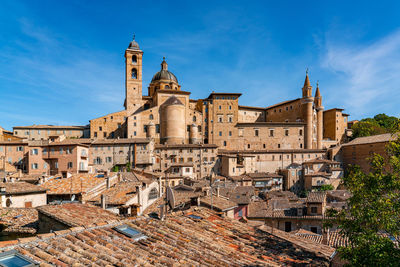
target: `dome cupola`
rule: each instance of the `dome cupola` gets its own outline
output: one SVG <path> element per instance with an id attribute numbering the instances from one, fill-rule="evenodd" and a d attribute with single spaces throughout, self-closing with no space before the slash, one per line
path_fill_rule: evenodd
<path id="1" fill-rule="evenodd" d="M 128 47 L 128 49 L 136 50 L 140 50 L 140 48 L 138 44 L 135 40 L 135 33 L 133 36 L 133 39 L 130 43 Z"/>
<path id="2" fill-rule="evenodd" d="M 163 57 L 163 60 L 161 64 L 161 70 L 154 75 L 151 81 L 152 83 L 156 81 L 164 80 L 172 82 L 178 83 L 178 81 L 176 77 L 172 72 L 168 71 L 168 65 L 166 61 L 165 62 L 165 57 Z"/>

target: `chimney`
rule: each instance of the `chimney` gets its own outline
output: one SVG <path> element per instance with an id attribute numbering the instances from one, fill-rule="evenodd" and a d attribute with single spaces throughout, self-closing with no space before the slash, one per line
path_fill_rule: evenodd
<path id="1" fill-rule="evenodd" d="M 140 207 L 141 203 L 141 187 L 140 186 L 136 186 L 136 189 L 138 201 L 138 204 Z"/>
<path id="2" fill-rule="evenodd" d="M 106 188 L 109 189 L 110 187 L 110 178 L 108 177 L 106 177 Z"/>
<path id="3" fill-rule="evenodd" d="M 217 195 L 218 198 L 220 195 L 220 189 L 218 186 L 216 189 Z"/>
<path id="4" fill-rule="evenodd" d="M 106 209 L 106 198 L 104 194 L 102 194 L 101 197 L 101 207 L 102 209 Z"/>
<path id="5" fill-rule="evenodd" d="M 328 245 L 329 233 L 329 229 L 325 230 L 323 230 L 322 233 L 322 244 L 327 245 Z"/>

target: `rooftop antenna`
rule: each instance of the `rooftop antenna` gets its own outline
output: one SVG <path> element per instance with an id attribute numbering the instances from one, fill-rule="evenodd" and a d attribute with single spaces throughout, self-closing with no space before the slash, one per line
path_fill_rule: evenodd
<path id="1" fill-rule="evenodd" d="M 135 40 L 135 34 L 133 34 L 133 40 Z"/>
<path id="2" fill-rule="evenodd" d="M 309 69 L 307 66 L 306 71 L 306 75 L 308 75 Z"/>

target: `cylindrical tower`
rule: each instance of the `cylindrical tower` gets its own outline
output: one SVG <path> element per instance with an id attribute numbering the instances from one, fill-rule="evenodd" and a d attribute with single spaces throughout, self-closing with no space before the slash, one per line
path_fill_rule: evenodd
<path id="1" fill-rule="evenodd" d="M 318 82 L 317 85 L 315 97 L 314 102 L 317 113 L 317 149 L 322 149 L 323 131 L 323 112 L 324 108 L 322 105 L 322 98 L 320 92 Z"/>
<path id="2" fill-rule="evenodd" d="M 193 144 L 198 144 L 199 142 L 198 131 L 198 127 L 194 124 L 193 123 L 190 127 L 190 134 L 189 139 L 190 137 L 190 143 Z"/>
<path id="3" fill-rule="evenodd" d="M 150 122 L 148 125 L 148 129 L 146 134 L 147 138 L 155 138 L 155 126 L 153 122 Z"/>
<path id="4" fill-rule="evenodd" d="M 161 112 L 161 142 L 165 144 L 183 144 L 185 141 L 186 128 L 185 119 L 185 107 L 179 99 L 174 96 L 170 96 L 162 105 Z"/>
<path id="5" fill-rule="evenodd" d="M 310 83 L 308 75 L 308 70 L 307 72 L 303 88 L 302 87 L 303 97 L 301 101 L 303 113 L 303 117 L 305 122 L 306 123 L 304 136 L 305 146 L 306 149 L 312 149 L 313 147 L 313 100 L 314 100 L 312 96 L 312 87 Z"/>

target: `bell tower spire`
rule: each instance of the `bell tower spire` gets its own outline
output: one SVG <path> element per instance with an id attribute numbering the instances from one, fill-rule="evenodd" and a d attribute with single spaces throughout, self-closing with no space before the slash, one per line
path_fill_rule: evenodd
<path id="1" fill-rule="evenodd" d="M 140 107 L 142 100 L 142 60 L 143 52 L 144 51 L 140 50 L 139 44 L 135 41 L 135 34 L 133 34 L 133 38 L 128 47 L 125 51 L 125 60 L 126 72 L 125 76 L 126 86 L 126 90 L 125 109 L 131 112 L 133 112 Z"/>
<path id="2" fill-rule="evenodd" d="M 319 82 L 317 82 L 316 95 L 315 93 L 314 104 L 316 110 L 317 120 L 317 149 L 322 149 L 323 131 L 323 112 L 324 108 L 322 105 L 322 98 L 320 92 L 319 86 Z"/>
<path id="3" fill-rule="evenodd" d="M 307 67 L 305 81 L 302 90 L 302 97 L 301 101 L 302 107 L 303 119 L 306 125 L 305 124 L 304 137 L 304 147 L 307 149 L 312 149 L 313 147 L 313 100 L 314 100 L 312 96 L 312 86 L 311 86 L 308 74 L 308 69 Z"/>

